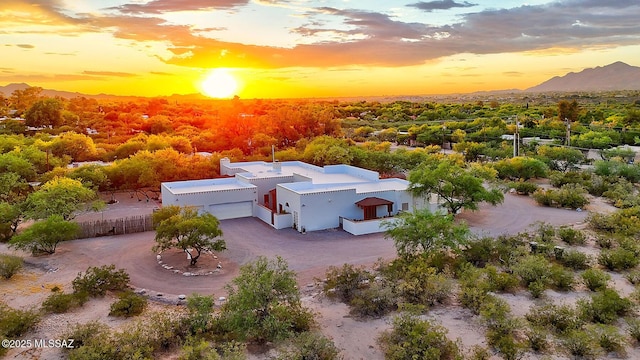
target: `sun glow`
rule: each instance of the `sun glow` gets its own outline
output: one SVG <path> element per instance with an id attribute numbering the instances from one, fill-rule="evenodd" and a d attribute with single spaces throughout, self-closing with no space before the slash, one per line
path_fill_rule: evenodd
<path id="1" fill-rule="evenodd" d="M 202 90 L 205 95 L 215 98 L 229 98 L 235 95 L 236 91 L 238 88 L 238 84 L 235 78 L 230 74 L 228 70 L 221 68 L 213 70 L 207 74 L 201 85 Z"/>

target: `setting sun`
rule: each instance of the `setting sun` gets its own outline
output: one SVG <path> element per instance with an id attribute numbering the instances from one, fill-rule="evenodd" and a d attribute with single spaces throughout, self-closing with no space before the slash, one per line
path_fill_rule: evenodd
<path id="1" fill-rule="evenodd" d="M 227 98 L 231 97 L 235 94 L 238 87 L 238 84 L 234 77 L 225 69 L 215 69 L 208 73 L 201 85 L 203 93 L 209 97 L 218 98 Z"/>

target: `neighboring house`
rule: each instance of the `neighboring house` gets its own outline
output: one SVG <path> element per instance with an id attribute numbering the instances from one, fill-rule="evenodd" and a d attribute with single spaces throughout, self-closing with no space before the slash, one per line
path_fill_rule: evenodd
<path id="1" fill-rule="evenodd" d="M 263 162 L 246 162 L 232 163 L 225 158 L 220 161 L 220 174 L 234 177 L 227 178 L 161 183 L 162 205 L 194 206 L 221 219 L 256 216 L 277 229 L 292 227 L 301 232 L 340 228 L 357 235 L 385 231 L 380 222 L 389 219 L 400 212 L 428 207 L 434 212 L 437 208 L 436 202 L 414 197 L 408 190 L 409 182 L 401 179 L 380 179 L 377 172 L 346 165 L 333 165 L 321 167 L 297 161 L 267 163 Z"/>

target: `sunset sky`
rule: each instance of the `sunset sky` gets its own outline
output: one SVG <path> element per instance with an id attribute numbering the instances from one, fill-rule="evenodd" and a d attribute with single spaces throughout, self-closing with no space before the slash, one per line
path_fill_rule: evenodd
<path id="1" fill-rule="evenodd" d="M 419 1 L 415 0 L 33 0 L 0 0 L 0 85 L 23 81 L 33 86 L 94 94 L 100 93 L 149 96 L 196 93 L 202 91 L 202 81 L 212 69 L 225 68 L 239 84 L 236 94 L 243 98 L 276 98 L 440 94 L 486 90 L 525 89 L 557 75 L 621 61 L 640 67 L 640 2 L 636 0 L 564 0 L 560 1 L 460 0 Z"/>

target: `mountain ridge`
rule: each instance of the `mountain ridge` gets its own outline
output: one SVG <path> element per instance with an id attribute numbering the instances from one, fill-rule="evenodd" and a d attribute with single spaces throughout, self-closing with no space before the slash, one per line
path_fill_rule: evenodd
<path id="1" fill-rule="evenodd" d="M 566 92 L 591 91 L 632 90 L 640 90 L 640 67 L 632 66 L 620 61 L 608 65 L 591 68 L 586 68 L 579 72 L 570 72 L 562 76 L 556 76 L 537 85 L 524 90 L 526 92 Z"/>

